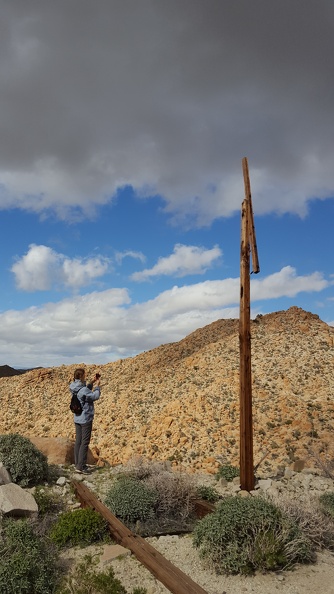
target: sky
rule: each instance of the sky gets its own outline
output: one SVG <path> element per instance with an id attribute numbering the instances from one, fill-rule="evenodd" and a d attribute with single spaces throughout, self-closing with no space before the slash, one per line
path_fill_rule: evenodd
<path id="1" fill-rule="evenodd" d="M 29 0 L 0 0 L 0 219 L 1 249 L 0 364 L 19 368 L 46 367 L 84 363 L 101 365 L 173 342 L 220 318 L 239 318 L 241 213 L 244 191 L 242 158 L 248 161 L 260 273 L 250 275 L 251 317 L 297 306 L 318 315 L 327 324 L 334 326 L 334 268 L 333 264 L 334 174 L 334 6 L 333 0 L 109 0 Z"/>

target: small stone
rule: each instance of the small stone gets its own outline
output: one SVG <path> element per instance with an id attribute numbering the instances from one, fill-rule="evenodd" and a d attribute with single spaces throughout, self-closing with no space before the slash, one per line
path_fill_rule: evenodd
<path id="1" fill-rule="evenodd" d="M 241 497 L 245 497 L 243 498 L 251 496 L 250 492 L 249 492 L 246 490 L 241 490 L 238 492 L 238 496 Z"/>
<path id="2" fill-rule="evenodd" d="M 295 472 L 291 469 L 287 467 L 286 466 L 284 473 L 284 477 L 290 479 L 288 478 L 292 478 L 295 474 Z"/>
<path id="3" fill-rule="evenodd" d="M 266 491 L 270 488 L 272 484 L 272 480 L 270 479 L 261 479 L 258 481 L 258 485 L 261 490 Z"/>
<path id="4" fill-rule="evenodd" d="M 60 486 L 64 486 L 66 483 L 66 477 L 59 477 L 56 482 L 56 484 Z"/>
<path id="5" fill-rule="evenodd" d="M 113 544 L 111 545 L 104 545 L 102 554 L 100 558 L 99 563 L 100 567 L 107 565 L 113 560 L 119 557 L 127 556 L 131 555 L 131 551 L 118 544 Z"/>

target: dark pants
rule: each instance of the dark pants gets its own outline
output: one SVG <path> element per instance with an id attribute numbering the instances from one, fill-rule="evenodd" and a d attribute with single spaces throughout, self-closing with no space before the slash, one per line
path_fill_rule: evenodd
<path id="1" fill-rule="evenodd" d="M 76 437 L 74 449 L 74 453 L 75 465 L 78 470 L 83 470 L 83 468 L 87 463 L 87 456 L 88 448 L 90 441 L 92 430 L 92 426 L 93 422 L 91 421 L 87 423 L 81 424 L 75 423 Z"/>

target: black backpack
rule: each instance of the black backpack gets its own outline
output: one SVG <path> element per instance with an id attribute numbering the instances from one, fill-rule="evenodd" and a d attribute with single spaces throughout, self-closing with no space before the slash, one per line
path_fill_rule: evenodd
<path id="1" fill-rule="evenodd" d="M 73 391 L 70 403 L 70 410 L 75 414 L 78 416 L 81 415 L 82 411 L 82 406 L 80 401 L 77 395 L 81 388 L 80 387 L 77 391 Z M 84 401 L 85 403 L 85 399 L 84 397 Z"/>

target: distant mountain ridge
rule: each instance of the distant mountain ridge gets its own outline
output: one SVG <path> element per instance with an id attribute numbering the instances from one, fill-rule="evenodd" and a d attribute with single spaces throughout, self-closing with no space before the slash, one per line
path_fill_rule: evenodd
<path id="1" fill-rule="evenodd" d="M 9 377 L 17 375 L 19 375 L 25 372 L 24 370 L 19 369 L 15 369 L 7 365 L 3 365 L 1 366 L 0 367 L 0 377 Z"/>
<path id="2" fill-rule="evenodd" d="M 35 368 L 23 369 L 16 369 L 11 367 L 7 365 L 3 365 L 1 366 L 0 367 L 0 377 L 10 377 L 23 374 L 34 369 L 40 369 L 40 367 Z"/>
<path id="3" fill-rule="evenodd" d="M 221 319 L 195 331 L 178 342 L 163 345 L 134 357 L 99 366 L 85 365 L 88 379 L 97 371 L 101 373 L 102 396 L 97 403 L 91 445 L 99 456 L 113 465 L 125 462 L 135 456 L 158 460 L 168 460 L 194 471 L 214 472 L 221 460 L 235 464 L 239 462 L 239 394 L 240 388 L 239 319 Z M 334 457 L 334 328 L 329 326 L 316 315 L 296 307 L 258 317 L 251 321 L 251 346 L 254 443 L 254 464 L 258 463 L 265 455 L 264 465 L 275 467 L 309 455 L 310 450 Z M 69 385 L 76 367 L 84 365 L 79 360 L 75 365 L 36 369 L 24 373 L 0 378 L 0 398 L 1 402 L 0 433 L 18 432 L 28 436 L 74 437 L 73 418 L 69 410 Z"/>

